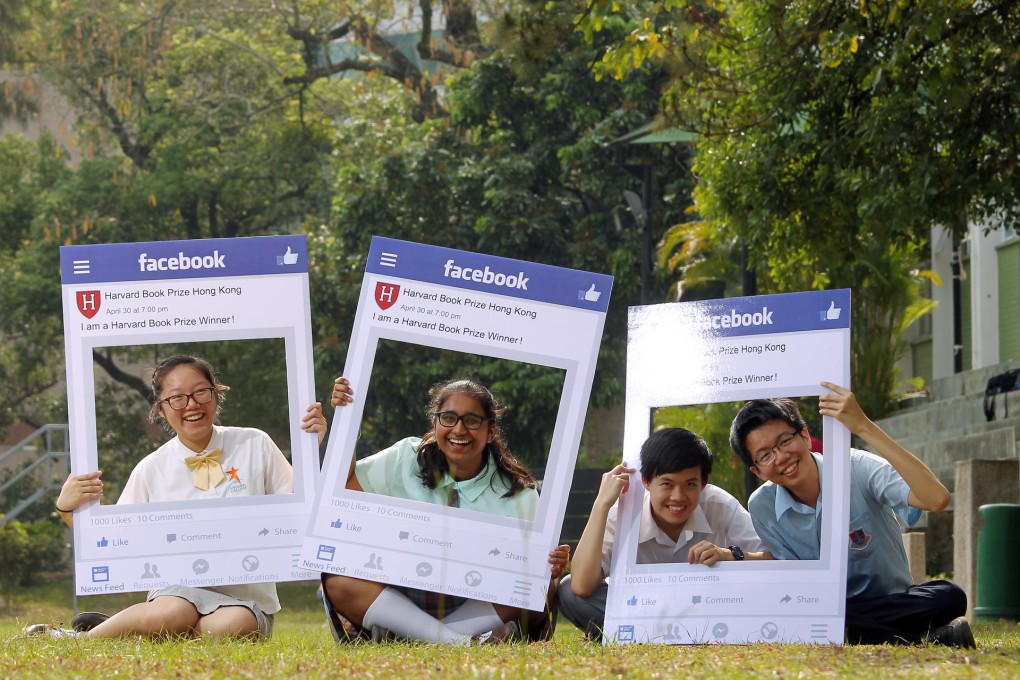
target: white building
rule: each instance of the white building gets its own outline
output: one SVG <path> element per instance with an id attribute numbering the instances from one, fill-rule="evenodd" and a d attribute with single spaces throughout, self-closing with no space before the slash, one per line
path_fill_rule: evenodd
<path id="1" fill-rule="evenodd" d="M 910 351 L 901 364 L 901 374 L 923 378 L 926 385 L 957 373 L 990 367 L 1020 359 L 1020 239 L 1014 229 L 1001 227 L 986 231 L 988 224 L 971 224 L 966 234 L 954 240 L 948 231 L 940 227 L 932 228 L 930 268 L 941 278 L 941 286 L 931 286 L 931 297 L 938 303 L 932 314 L 914 325 L 907 333 Z"/>

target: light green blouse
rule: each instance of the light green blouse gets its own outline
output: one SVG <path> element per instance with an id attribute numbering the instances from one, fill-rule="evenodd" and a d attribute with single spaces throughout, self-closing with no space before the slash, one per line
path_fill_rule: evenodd
<path id="1" fill-rule="evenodd" d="M 398 441 L 389 448 L 356 462 L 356 476 L 363 489 L 367 492 L 414 500 L 440 505 L 447 505 L 452 492 L 456 490 L 458 497 L 458 507 L 493 514 L 529 520 L 535 520 L 539 497 L 535 489 L 524 489 L 508 499 L 502 496 L 511 488 L 505 483 L 496 466 L 488 462 L 478 475 L 468 480 L 456 481 L 445 471 L 435 489 L 428 489 L 418 476 L 417 449 L 421 442 L 421 438 L 411 437 Z"/>

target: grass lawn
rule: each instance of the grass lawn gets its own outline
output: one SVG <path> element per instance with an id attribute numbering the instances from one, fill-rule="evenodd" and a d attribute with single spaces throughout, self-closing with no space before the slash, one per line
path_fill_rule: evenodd
<path id="1" fill-rule="evenodd" d="M 1020 626 L 1014 623 L 979 624 L 975 629 L 979 650 L 955 650 L 938 647 L 848 647 L 803 645 L 693 646 L 635 645 L 609 648 L 585 643 L 568 622 L 559 627 L 552 642 L 522 646 L 486 646 L 463 649 L 403 643 L 335 645 L 328 631 L 311 583 L 280 585 L 284 610 L 277 616 L 274 637 L 269 643 L 205 640 L 156 642 L 133 639 L 95 641 L 61 640 L 22 637 L 21 630 L 27 623 L 69 621 L 72 615 L 70 579 L 61 579 L 24 591 L 0 613 L 0 678 L 128 677 L 291 678 L 345 677 L 358 678 L 422 677 L 437 678 L 620 678 L 848 677 L 875 680 L 888 677 L 989 678 L 1020 679 Z M 79 597 L 79 610 L 114 611 L 140 600 L 138 593 L 114 596 Z"/>

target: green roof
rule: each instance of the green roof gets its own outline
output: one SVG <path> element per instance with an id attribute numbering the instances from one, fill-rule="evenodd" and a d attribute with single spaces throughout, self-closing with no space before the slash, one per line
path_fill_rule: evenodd
<path id="1" fill-rule="evenodd" d="M 691 131 L 676 127 L 671 127 L 655 129 L 656 122 L 652 121 L 614 140 L 611 144 L 653 144 L 686 143 L 694 142 L 698 136 Z"/>

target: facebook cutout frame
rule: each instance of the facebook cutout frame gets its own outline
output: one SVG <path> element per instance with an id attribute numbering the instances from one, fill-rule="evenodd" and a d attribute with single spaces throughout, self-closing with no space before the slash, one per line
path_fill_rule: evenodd
<path id="1" fill-rule="evenodd" d="M 773 642 L 839 643 L 843 642 L 849 514 L 849 431 L 834 418 L 824 417 L 822 427 L 825 456 L 821 482 L 825 501 L 821 529 L 821 559 L 808 561 L 724 561 L 711 566 L 685 564 L 636 564 L 637 542 L 643 494 L 639 469 L 632 479 L 630 492 L 621 497 L 605 624 L 606 643 L 645 642 L 679 644 Z M 849 387 L 850 290 L 837 290 L 634 307 L 629 310 L 627 393 L 624 451 L 627 462 L 639 468 L 638 452 L 649 433 L 650 411 L 665 406 L 744 401 L 751 399 L 821 395 L 823 380 Z M 715 451 L 717 458 L 728 458 L 730 451 Z"/>
<path id="2" fill-rule="evenodd" d="M 344 375 L 357 393 L 354 403 L 336 412 L 300 566 L 310 569 L 542 611 L 549 580 L 548 552 L 558 540 L 581 433 L 612 284 L 610 276 L 383 238 L 373 237 Z M 383 339 L 563 369 L 565 378 L 537 511 L 533 521 L 346 489 L 350 472 L 377 348 Z M 413 433 L 393 433 L 395 441 Z"/>
<path id="3" fill-rule="evenodd" d="M 97 437 L 93 349 L 107 347 L 247 340 L 274 338 L 284 341 L 287 380 L 277 388 L 286 395 L 295 493 L 125 505 L 91 504 L 74 513 L 76 588 L 78 595 L 147 590 L 173 584 L 208 586 L 309 579 L 315 575 L 297 567 L 301 533 L 310 509 L 318 463 L 317 435 L 301 432 L 299 425 L 306 406 L 314 400 L 306 237 L 302 236 L 263 237 L 71 246 L 60 248 L 72 472 L 77 475 L 99 469 Z M 150 451 L 139 451 L 139 461 Z"/>

